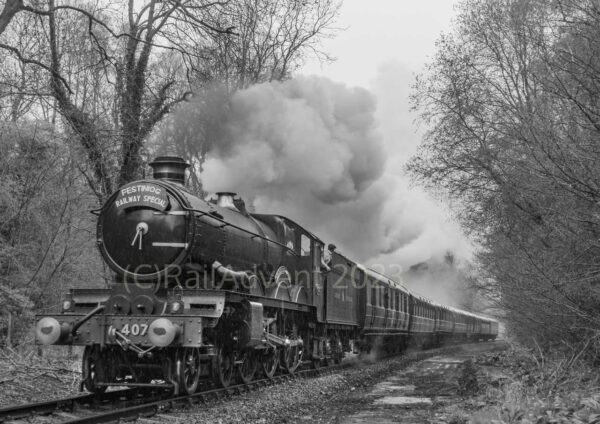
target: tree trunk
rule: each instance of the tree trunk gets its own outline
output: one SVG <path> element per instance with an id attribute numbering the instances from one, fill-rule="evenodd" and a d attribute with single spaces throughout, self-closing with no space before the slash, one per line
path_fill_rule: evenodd
<path id="1" fill-rule="evenodd" d="M 0 15 L 0 36 L 4 32 L 10 22 L 16 13 L 23 9 L 23 0 L 7 0 L 3 9 Z"/>
<path id="2" fill-rule="evenodd" d="M 50 0 L 49 26 L 49 30 L 51 65 L 51 86 L 52 90 L 62 114 L 79 137 L 82 145 L 85 149 L 89 161 L 92 166 L 95 179 L 99 185 L 92 188 L 101 203 L 104 198 L 112 193 L 112 185 L 111 181 L 98 135 L 99 133 L 93 121 L 81 110 L 71 102 L 64 81 L 61 77 L 60 72 L 60 64 L 59 60 L 54 12 L 54 1 Z"/>
<path id="3" fill-rule="evenodd" d="M 12 347 L 14 338 L 13 331 L 14 331 L 13 324 L 12 314 L 9 310 L 8 314 L 7 331 L 6 347 Z"/>

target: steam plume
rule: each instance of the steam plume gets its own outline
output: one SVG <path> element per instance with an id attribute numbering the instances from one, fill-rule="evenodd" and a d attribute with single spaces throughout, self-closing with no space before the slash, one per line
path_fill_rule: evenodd
<path id="1" fill-rule="evenodd" d="M 239 193 L 256 212 L 285 215 L 313 232 L 327 243 L 332 242 L 348 257 L 367 264 L 379 263 L 394 277 L 415 263 L 435 257 L 442 258 L 449 249 L 460 257 L 453 230 L 443 230 L 445 217 L 424 193 L 410 188 L 401 170 L 419 136 L 406 129 L 411 125 L 406 97 L 398 97 L 396 86 L 397 70 L 393 68 L 383 69 L 377 87 L 379 105 L 372 93 L 363 88 L 353 88 L 319 77 L 302 77 L 287 81 L 261 84 L 235 93 L 230 99 L 226 115 L 218 117 L 219 140 L 211 144 L 201 175 L 203 188 L 208 191 L 233 191 Z M 188 121 L 192 132 L 205 134 L 206 125 Z M 395 111 L 396 104 L 402 105 L 407 110 Z M 396 88 L 386 93 L 385 86 Z M 204 107 L 191 103 L 188 107 Z"/>

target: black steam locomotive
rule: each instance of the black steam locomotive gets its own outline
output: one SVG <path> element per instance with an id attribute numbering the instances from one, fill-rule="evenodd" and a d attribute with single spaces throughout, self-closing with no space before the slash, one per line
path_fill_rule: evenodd
<path id="1" fill-rule="evenodd" d="M 82 385 L 91 392 L 101 392 L 110 386 L 162 386 L 174 388 L 175 393 L 194 393 L 201 379 L 210 379 L 224 388 L 237 378 L 247 383 L 259 372 L 271 378 L 276 372 L 294 373 L 301 364 L 310 363 L 316 367 L 332 362 L 339 363 L 348 351 L 368 351 L 376 345 L 387 351 L 400 351 L 410 342 L 426 345 L 452 340 L 492 340 L 499 334 L 496 321 L 434 303 L 410 293 L 398 282 L 354 262 L 335 251 L 325 261 L 324 243 L 316 236 L 289 219 L 281 216 L 249 213 L 241 199 L 233 193 L 219 193 L 205 200 L 197 197 L 184 186 L 187 163 L 178 157 L 159 157 L 151 163 L 154 179 L 130 182 L 112 195 L 98 212 L 97 243 L 103 258 L 116 274 L 108 289 L 73 289 L 65 296 L 60 313 L 38 318 L 35 335 L 40 344 L 84 345 Z"/>

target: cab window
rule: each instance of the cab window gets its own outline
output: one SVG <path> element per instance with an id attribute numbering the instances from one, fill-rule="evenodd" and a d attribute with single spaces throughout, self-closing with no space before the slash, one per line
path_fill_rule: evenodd
<path id="1" fill-rule="evenodd" d="M 301 248 L 301 256 L 310 256 L 311 246 L 311 240 L 307 235 L 303 234 L 302 233 L 300 242 Z"/>

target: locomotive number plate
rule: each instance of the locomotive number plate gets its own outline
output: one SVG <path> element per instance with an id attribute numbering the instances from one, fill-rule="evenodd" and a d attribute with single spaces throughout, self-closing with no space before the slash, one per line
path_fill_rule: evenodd
<path id="1" fill-rule="evenodd" d="M 135 323 L 130 325 L 131 324 L 127 323 L 122 326 L 120 333 L 126 336 L 132 335 L 133 336 L 145 336 L 148 330 L 149 325 L 145 324 L 139 324 Z"/>

